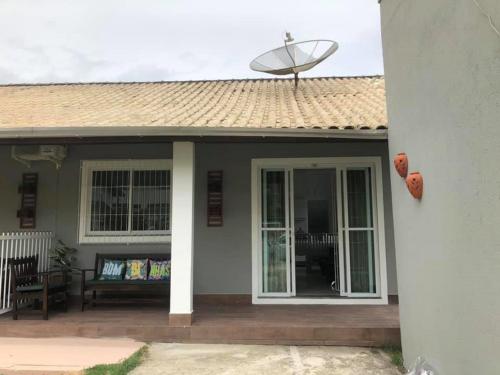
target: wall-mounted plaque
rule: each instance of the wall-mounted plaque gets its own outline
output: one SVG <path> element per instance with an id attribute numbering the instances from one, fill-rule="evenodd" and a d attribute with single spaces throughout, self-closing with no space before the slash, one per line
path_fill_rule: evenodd
<path id="1" fill-rule="evenodd" d="M 21 208 L 18 210 L 17 215 L 20 220 L 20 229 L 34 229 L 36 225 L 36 213 L 37 191 L 38 173 L 24 173 L 22 176 L 22 185 L 20 186 L 18 191 L 21 195 Z"/>
<path id="2" fill-rule="evenodd" d="M 207 182 L 208 186 L 207 193 L 207 226 L 223 226 L 223 171 L 208 171 L 208 178 Z"/>

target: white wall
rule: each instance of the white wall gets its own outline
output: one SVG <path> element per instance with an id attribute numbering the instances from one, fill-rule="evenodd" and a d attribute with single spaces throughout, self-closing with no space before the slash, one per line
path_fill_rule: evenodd
<path id="1" fill-rule="evenodd" d="M 392 169 L 391 173 L 403 348 L 406 365 L 411 364 L 417 356 L 423 356 L 442 374 L 500 374 L 500 130 L 500 39 L 471 0 L 383 0 L 381 4 L 383 41 L 389 118 L 389 148 L 391 157 L 400 152 L 407 152 L 410 162 L 410 171 L 419 170 L 424 176 L 424 195 L 421 203 L 411 198 L 403 182 Z M 496 23 L 500 27 L 500 2 L 496 0 L 478 0 Z"/>

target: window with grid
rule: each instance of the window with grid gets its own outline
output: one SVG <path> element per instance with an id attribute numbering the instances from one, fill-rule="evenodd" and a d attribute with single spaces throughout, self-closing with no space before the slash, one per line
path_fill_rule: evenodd
<path id="1" fill-rule="evenodd" d="M 171 164 L 170 160 L 130 160 L 128 161 L 84 161 L 82 167 L 82 199 L 80 223 L 80 242 L 155 242 L 167 239 L 170 233 Z"/>

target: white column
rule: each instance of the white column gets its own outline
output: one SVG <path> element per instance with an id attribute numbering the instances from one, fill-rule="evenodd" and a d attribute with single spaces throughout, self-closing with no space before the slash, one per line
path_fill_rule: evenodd
<path id="1" fill-rule="evenodd" d="M 194 207 L 194 142 L 173 142 L 172 201 L 172 214 L 171 271 L 170 316 L 170 325 L 190 325 L 193 308 L 193 261 Z"/>

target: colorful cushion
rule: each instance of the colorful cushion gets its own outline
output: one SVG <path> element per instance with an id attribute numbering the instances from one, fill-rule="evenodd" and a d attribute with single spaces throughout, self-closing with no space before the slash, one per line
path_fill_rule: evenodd
<path id="1" fill-rule="evenodd" d="M 120 260 L 113 260 L 105 259 L 104 262 L 102 271 L 100 277 L 99 275 L 99 280 L 122 280 L 125 268 L 125 262 Z"/>
<path id="2" fill-rule="evenodd" d="M 169 280 L 170 278 L 170 262 L 169 260 L 163 261 L 159 261 L 151 260 L 149 261 L 150 265 L 150 270 L 148 278 L 148 280 Z"/>
<path id="3" fill-rule="evenodd" d="M 147 267 L 148 259 L 127 259 L 127 265 L 125 277 L 126 280 L 146 280 L 147 276 Z"/>

